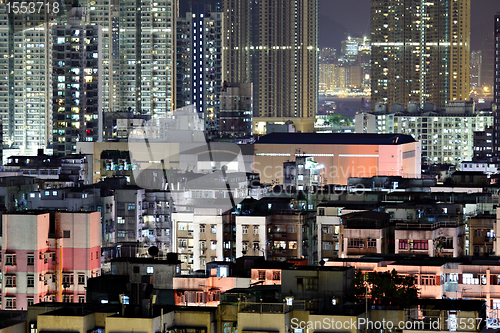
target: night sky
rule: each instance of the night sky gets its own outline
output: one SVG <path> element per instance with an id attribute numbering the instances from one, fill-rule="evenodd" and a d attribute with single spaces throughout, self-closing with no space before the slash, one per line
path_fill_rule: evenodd
<path id="1" fill-rule="evenodd" d="M 336 47 L 340 52 L 340 42 L 350 34 L 354 37 L 370 36 L 370 0 L 320 0 L 319 20 L 320 34 L 320 47 Z M 493 35 L 494 14 L 500 11 L 500 0 L 471 0 L 472 5 L 471 28 L 471 50 L 477 50 L 482 48 L 483 43 L 487 37 L 491 40 Z"/>

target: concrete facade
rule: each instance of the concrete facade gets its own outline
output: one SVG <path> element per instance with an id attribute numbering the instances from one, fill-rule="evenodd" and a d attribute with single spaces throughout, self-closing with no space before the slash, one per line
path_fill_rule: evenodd
<path id="1" fill-rule="evenodd" d="M 100 275 L 101 265 L 100 257 L 101 251 L 101 238 L 100 213 L 56 213 L 52 214 L 46 213 L 35 213 L 7 214 L 2 216 L 2 231 L 0 239 L 2 253 L 2 309 L 26 309 L 28 305 L 44 301 L 85 302 L 85 285 L 88 278 Z"/>

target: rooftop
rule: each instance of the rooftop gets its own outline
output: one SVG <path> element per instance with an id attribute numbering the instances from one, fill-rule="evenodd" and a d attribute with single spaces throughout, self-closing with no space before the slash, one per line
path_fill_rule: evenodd
<path id="1" fill-rule="evenodd" d="M 368 225 L 364 226 L 366 228 L 386 222 L 388 222 L 391 214 L 375 211 L 358 211 L 360 212 L 355 212 L 347 214 L 341 216 L 342 224 L 347 224 L 349 228 L 353 222 L 361 222 Z M 354 223 L 355 225 L 360 224 L 358 223 Z M 363 226 L 358 227 L 364 227 Z"/>
<path id="2" fill-rule="evenodd" d="M 350 269 L 351 269 L 351 267 L 345 266 L 294 266 L 287 269 L 289 271 L 293 270 L 308 271 L 346 271 Z"/>
<path id="3" fill-rule="evenodd" d="M 354 208 L 360 210 L 366 209 L 370 209 L 376 207 L 380 205 L 379 201 L 349 201 L 337 200 L 339 201 L 335 201 L 323 202 L 318 204 L 317 207 L 329 207 L 350 208 Z"/>
<path id="4" fill-rule="evenodd" d="M 7 328 L 10 326 L 16 325 L 26 320 L 26 311 L 14 310 L 3 310 L 1 311 L 0 312 L 0 330 L 4 330 L 2 329 Z M 9 331 L 8 328 L 7 331 Z"/>
<path id="5" fill-rule="evenodd" d="M 162 260 L 151 258 L 146 258 L 126 257 L 119 257 L 111 260 L 112 263 L 117 262 L 125 262 L 139 264 L 173 264 L 175 265 L 180 263 L 180 260 Z"/>
<path id="6" fill-rule="evenodd" d="M 360 258 L 332 258 L 327 261 L 330 262 L 341 262 L 347 264 L 355 262 L 360 263 L 385 263 L 389 265 L 418 266 L 441 266 L 450 263 L 456 263 L 462 265 L 500 266 L 500 257 L 496 256 L 483 257 L 463 256 L 453 258 L 451 257 L 430 257 L 426 255 L 391 254 L 374 254 L 372 255 L 366 255 Z"/>
<path id="7" fill-rule="evenodd" d="M 430 308 L 437 310 L 449 310 L 472 311 L 480 311 L 485 305 L 485 300 L 463 300 L 441 299 L 420 299 L 416 302 L 421 306 L 424 306 L 429 309 Z"/>
<path id="8" fill-rule="evenodd" d="M 403 134 L 382 134 L 360 133 L 272 133 L 262 136 L 258 141 L 257 139 L 256 144 L 331 144 L 354 145 L 396 145 L 416 142 L 412 136 Z"/>

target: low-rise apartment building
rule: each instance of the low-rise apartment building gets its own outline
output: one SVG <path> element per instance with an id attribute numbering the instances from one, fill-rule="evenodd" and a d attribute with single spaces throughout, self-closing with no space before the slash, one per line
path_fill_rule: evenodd
<path id="1" fill-rule="evenodd" d="M 270 227 L 272 217 L 268 216 L 237 215 L 235 220 L 236 228 L 236 257 L 240 257 L 245 255 L 256 256 L 267 256 L 267 249 L 268 239 L 267 232 Z"/>
<path id="2" fill-rule="evenodd" d="M 496 215 L 486 214 L 481 214 L 469 218 L 467 223 L 468 227 L 468 243 L 469 255 L 480 256 L 488 256 L 494 254 L 494 245 L 496 241 L 495 225 L 496 219 Z"/>
<path id="3" fill-rule="evenodd" d="M 399 274 L 413 276 L 416 284 L 420 291 L 420 298 L 429 299 L 461 299 L 482 300 L 486 302 L 486 313 L 488 325 L 492 325 L 500 319 L 500 266 L 498 257 L 491 257 L 433 258 L 424 256 L 406 255 L 377 255 L 377 257 L 366 257 L 354 259 L 334 259 L 327 262 L 325 266 L 333 266 L 352 267 L 365 273 L 370 272 L 391 272 L 394 268 Z"/>
<path id="4" fill-rule="evenodd" d="M 206 263 L 213 261 L 224 261 L 223 253 L 224 235 L 222 212 L 218 209 L 200 208 L 190 212 L 172 213 L 172 244 L 173 251 L 179 253 L 179 258 L 182 263 L 181 269 L 181 273 L 185 275 L 197 270 L 204 270 Z"/>
<path id="5" fill-rule="evenodd" d="M 350 257 L 360 257 L 364 255 L 379 253 L 393 253 L 394 249 L 394 235 L 390 223 L 389 214 L 373 211 L 364 211 L 347 214 L 341 216 L 341 226 L 340 230 L 342 245 L 339 251 L 339 257 L 343 258 Z"/>
<path id="6" fill-rule="evenodd" d="M 101 244 L 100 213 L 70 213 L 58 212 L 50 213 L 30 212 L 3 214 L 0 235 L 0 241 L 2 261 L 0 266 L 2 275 L 1 292 L 1 309 L 25 309 L 32 304 L 42 302 L 85 302 L 85 289 L 87 278 L 99 276 L 101 272 Z"/>
<path id="7" fill-rule="evenodd" d="M 341 222 L 341 216 L 347 214 L 355 212 L 363 211 L 374 208 L 375 201 L 371 203 L 364 201 L 341 201 L 339 200 L 325 203 L 322 203 L 317 206 L 316 222 L 318 238 L 317 250 L 319 261 L 338 257 L 342 245 Z"/>

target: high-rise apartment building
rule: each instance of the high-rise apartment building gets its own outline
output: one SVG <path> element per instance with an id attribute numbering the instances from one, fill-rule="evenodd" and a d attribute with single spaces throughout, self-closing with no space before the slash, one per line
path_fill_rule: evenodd
<path id="1" fill-rule="evenodd" d="M 495 14 L 495 57 L 494 80 L 494 102 L 498 108 L 500 104 L 500 13 Z"/>
<path id="2" fill-rule="evenodd" d="M 120 110 L 129 110 L 149 115 L 155 118 L 168 116 L 175 107 L 173 94 L 175 90 L 175 41 L 177 1 L 173 0 L 146 1 L 134 0 L 119 1 L 120 10 L 119 15 L 120 64 L 119 83 L 119 104 Z"/>
<path id="3" fill-rule="evenodd" d="M 179 1 L 179 17 L 184 17 L 186 13 L 193 11 L 192 10 L 193 6 L 202 5 L 208 5 L 211 7 L 211 11 L 214 12 L 221 12 L 222 10 L 222 0 L 181 0 L 183 1 Z"/>
<path id="4" fill-rule="evenodd" d="M 85 24 L 92 25 L 100 25 L 102 28 L 102 83 L 103 87 L 102 104 L 103 112 L 124 111 L 119 109 L 119 64 L 119 0 L 95 1 L 83 0 L 80 5 L 86 9 L 86 20 Z"/>
<path id="5" fill-rule="evenodd" d="M 362 70 L 361 66 L 349 66 L 347 67 L 346 68 L 346 86 L 347 86 L 351 88 L 361 88 L 362 78 Z"/>
<path id="6" fill-rule="evenodd" d="M 500 12 L 495 15 L 494 35 L 495 33 L 494 40 L 495 49 L 494 58 L 494 78 L 493 82 L 494 88 L 494 95 L 493 99 L 495 115 L 494 117 L 493 146 L 494 151 L 493 154 L 496 157 L 500 156 L 500 115 L 498 114 L 500 103 Z"/>
<path id="7" fill-rule="evenodd" d="M 62 155 L 76 153 L 76 143 L 82 141 L 89 142 L 102 141 L 102 43 L 101 39 L 102 33 L 100 26 L 70 25 L 58 25 L 53 27 L 52 34 L 52 84 L 53 120 L 53 148 L 54 154 Z"/>
<path id="8" fill-rule="evenodd" d="M 329 63 L 333 64 L 337 63 L 337 53 L 336 55 L 337 50 L 334 48 L 321 48 L 319 52 L 319 62 L 322 63 Z"/>
<path id="9" fill-rule="evenodd" d="M 147 2 L 136 0 L 123 1 L 113 0 L 99 1 L 79 0 L 71 4 L 53 3 L 59 13 L 48 17 L 44 11 L 49 6 L 42 6 L 40 11 L 29 15 L 17 15 L 7 13 L 7 6 L 0 6 L 0 21 L 8 23 L 0 26 L 0 75 L 7 78 L 5 86 L 0 87 L 0 117 L 3 121 L 3 140 L 6 145 L 20 148 L 20 154 L 35 154 L 38 148 L 45 148 L 52 144 L 53 132 L 52 86 L 51 77 L 53 60 L 52 55 L 52 25 L 68 25 L 74 13 L 70 8 L 78 6 L 86 9 L 81 24 L 101 26 L 102 35 L 102 70 L 99 75 L 102 79 L 102 112 L 128 110 L 158 117 L 166 116 L 170 110 L 175 109 L 174 101 L 175 83 L 175 63 L 174 59 L 175 21 L 178 1 L 166 0 Z"/>
<path id="10" fill-rule="evenodd" d="M 409 102 L 418 102 L 422 108 L 425 102 L 431 102 L 442 108 L 448 100 L 469 100 L 470 26 L 470 0 L 433 0 L 429 1 L 417 0 L 371 0 L 371 38 L 372 44 L 371 77 L 372 105 L 381 102 L 391 104 L 399 101 L 405 105 Z"/>
<path id="11" fill-rule="evenodd" d="M 335 73 L 336 65 L 334 64 L 324 63 L 320 63 L 319 66 L 319 92 L 325 93 L 332 90 L 335 86 L 336 88 L 335 81 Z"/>
<path id="12" fill-rule="evenodd" d="M 40 11 L 29 15 L 15 15 L 12 11 L 9 15 L 7 6 L 0 5 L 0 67 L 0 75 L 2 79 L 0 87 L 0 117 L 3 122 L 3 142 L 10 147 L 20 148 L 20 154 L 36 154 L 37 148 L 46 148 L 52 140 L 52 134 L 50 130 L 52 105 L 50 95 L 51 84 L 50 79 L 50 46 L 51 25 L 53 21 L 48 20 L 45 11 L 49 6 L 43 6 Z"/>
<path id="13" fill-rule="evenodd" d="M 216 136 L 219 129 L 218 115 L 219 111 L 219 97 L 222 86 L 222 12 L 212 12 L 209 5 L 194 5 L 191 12 L 187 13 L 185 17 L 177 18 L 177 25 L 176 57 L 177 63 L 176 106 L 180 108 L 192 104 L 205 123 L 205 129 L 211 137 Z"/>
<path id="14" fill-rule="evenodd" d="M 342 61 L 349 64 L 354 64 L 358 63 L 358 57 L 359 53 L 365 50 L 370 50 L 370 40 L 365 37 L 361 38 L 357 38 L 349 36 L 347 40 L 343 40 L 341 43 L 341 47 Z"/>
<path id="15" fill-rule="evenodd" d="M 79 24 L 102 25 L 103 67 L 100 75 L 102 79 L 102 111 L 119 110 L 118 88 L 119 64 L 118 35 L 118 0 L 100 2 L 83 0 L 73 2 L 73 4 L 51 2 L 51 4 L 40 7 L 40 12 L 23 15 L 7 14 L 8 6 L 0 6 L 0 21 L 9 23 L 0 26 L 0 74 L 7 79 L 7 85 L 0 88 L 0 116 L 3 121 L 4 144 L 18 149 L 21 154 L 36 154 L 37 148 L 46 148 L 52 144 L 53 134 L 52 126 L 53 104 L 53 95 L 51 78 L 52 68 L 52 27 L 57 24 L 62 25 L 70 24 L 71 19 L 79 19 Z M 52 15 L 47 16 L 45 10 L 51 10 Z"/>
<path id="16" fill-rule="evenodd" d="M 334 70 L 334 86 L 337 88 L 342 88 L 346 87 L 346 67 L 336 66 Z"/>
<path id="17" fill-rule="evenodd" d="M 253 108 L 253 89 L 251 83 L 225 83 L 220 94 L 220 114 L 219 118 L 220 126 L 219 138 L 236 139 L 251 138 L 253 134 L 252 120 Z"/>
<path id="18" fill-rule="evenodd" d="M 318 0 L 265 0 L 261 1 L 223 0 L 224 24 L 224 39 L 225 43 L 223 57 L 224 61 L 223 80 L 230 82 L 253 82 L 254 92 L 254 117 L 295 118 L 313 118 L 317 109 L 318 99 Z"/>
<path id="19" fill-rule="evenodd" d="M 471 4 L 470 0 L 454 0 L 449 2 L 449 17 L 450 21 L 449 25 L 450 37 L 450 58 L 449 62 L 450 66 L 449 74 L 450 76 L 449 101 L 468 100 L 470 96 L 470 36 L 471 26 L 470 22 Z"/>
<path id="20" fill-rule="evenodd" d="M 470 81 L 470 89 L 473 90 L 474 88 L 478 88 L 481 87 L 482 78 L 481 76 L 482 72 L 483 56 L 481 49 L 477 51 L 472 51 L 471 53 L 470 76 L 471 80 Z"/>

